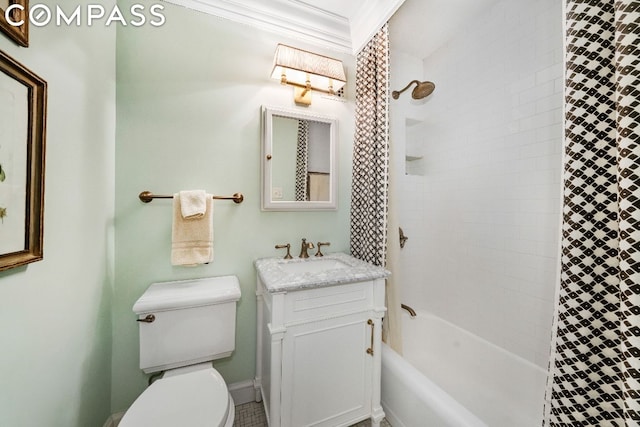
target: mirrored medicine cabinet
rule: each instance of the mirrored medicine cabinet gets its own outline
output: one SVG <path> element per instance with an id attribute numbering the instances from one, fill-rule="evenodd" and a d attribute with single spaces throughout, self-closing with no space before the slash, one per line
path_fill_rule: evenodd
<path id="1" fill-rule="evenodd" d="M 262 209 L 268 211 L 336 210 L 337 206 L 337 142 L 336 135 L 337 122 L 335 118 L 300 111 L 264 106 L 262 112 Z"/>

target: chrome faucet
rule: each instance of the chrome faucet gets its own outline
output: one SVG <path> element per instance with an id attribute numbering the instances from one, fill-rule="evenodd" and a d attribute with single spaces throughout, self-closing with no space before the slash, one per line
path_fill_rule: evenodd
<path id="1" fill-rule="evenodd" d="M 300 253 L 299 258 L 307 258 L 309 257 L 308 253 L 308 249 L 312 249 L 316 246 L 311 242 L 307 243 L 306 238 L 302 238 L 301 252 Z"/>

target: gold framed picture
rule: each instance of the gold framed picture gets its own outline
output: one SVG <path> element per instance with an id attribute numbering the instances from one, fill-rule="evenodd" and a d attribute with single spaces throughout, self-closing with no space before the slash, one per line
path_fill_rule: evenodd
<path id="1" fill-rule="evenodd" d="M 6 35 L 19 45 L 27 48 L 29 44 L 29 27 L 28 10 L 29 0 L 0 0 L 0 31 Z M 19 23 L 21 25 L 11 25 Z"/>
<path id="2" fill-rule="evenodd" d="M 0 50 L 0 271 L 20 266 L 43 259 L 43 227 L 46 109 L 47 84 L 44 80 Z"/>

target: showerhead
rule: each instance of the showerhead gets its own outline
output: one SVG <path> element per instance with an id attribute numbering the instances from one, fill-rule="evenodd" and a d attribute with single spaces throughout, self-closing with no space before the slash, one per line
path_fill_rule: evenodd
<path id="1" fill-rule="evenodd" d="M 435 83 L 428 81 L 420 82 L 417 80 L 412 80 L 406 87 L 399 91 L 393 91 L 391 96 L 395 99 L 398 99 L 400 94 L 408 89 L 411 85 L 415 83 L 416 87 L 412 91 L 412 98 L 417 100 L 422 99 L 428 96 L 433 92 L 435 88 Z"/>

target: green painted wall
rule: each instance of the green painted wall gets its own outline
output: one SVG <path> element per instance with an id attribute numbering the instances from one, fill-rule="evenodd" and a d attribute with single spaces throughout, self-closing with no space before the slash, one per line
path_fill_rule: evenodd
<path id="1" fill-rule="evenodd" d="M 294 108 L 292 89 L 269 79 L 274 50 L 278 42 L 318 51 L 303 43 L 163 2 L 167 24 L 161 27 L 118 28 L 117 43 L 116 227 L 115 238 L 116 269 L 113 305 L 113 386 L 112 412 L 125 410 L 146 386 L 147 380 L 138 365 L 138 326 L 130 307 L 152 282 L 231 274 L 239 276 L 243 295 L 238 306 L 236 351 L 233 356 L 214 363 L 229 384 L 253 378 L 255 359 L 255 285 L 254 258 L 279 255 L 273 245 L 288 242 L 298 251 L 301 238 L 332 241 L 331 251 L 348 251 L 351 152 L 353 132 L 353 101 L 345 103 L 324 99 L 316 95 L 309 110 L 339 118 L 339 209 L 334 212 L 261 212 L 260 207 L 260 107 L 266 105 Z M 211 193 L 227 195 L 242 191 L 246 201 L 240 205 L 223 201 L 216 202 L 214 211 L 215 259 L 212 264 L 193 268 L 170 266 L 171 200 L 157 200 L 145 206 L 136 197 L 144 189 L 161 194 L 202 187 Z M 353 98 L 355 60 L 351 55 L 341 56 L 348 71 L 347 95 Z M 318 52 L 335 56 L 332 52 Z"/>
<path id="2" fill-rule="evenodd" d="M 113 277 L 113 244 L 115 136 L 115 27 L 106 28 L 102 25 L 75 27 L 46 26 L 30 28 L 30 48 L 21 48 L 0 34 L 0 48 L 46 80 L 48 84 L 48 100 L 44 235 L 44 261 L 0 273 L 0 426 L 100 427 L 109 415 L 111 394 L 111 312 Z M 69 11 L 79 3 L 69 0 L 55 2 Z M 102 5 L 110 9 L 115 2 L 103 1 Z"/>

